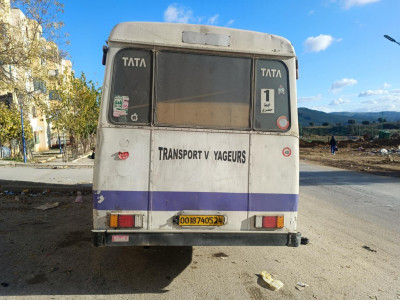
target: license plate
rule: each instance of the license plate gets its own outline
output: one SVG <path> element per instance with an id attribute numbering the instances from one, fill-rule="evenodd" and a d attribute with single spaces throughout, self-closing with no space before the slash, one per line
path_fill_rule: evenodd
<path id="1" fill-rule="evenodd" d="M 220 215 L 180 215 L 179 218 L 179 225 L 182 226 L 220 226 L 224 225 L 224 216 Z"/>

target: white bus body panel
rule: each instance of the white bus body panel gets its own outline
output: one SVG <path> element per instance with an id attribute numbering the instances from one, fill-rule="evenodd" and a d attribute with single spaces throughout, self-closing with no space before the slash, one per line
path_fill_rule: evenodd
<path id="1" fill-rule="evenodd" d="M 94 180 L 95 204 L 95 229 L 107 229 L 107 213 L 118 211 L 143 214 L 144 218 L 143 230 L 191 230 L 173 225 L 172 217 L 184 211 L 189 211 L 193 214 L 224 214 L 227 218 L 227 223 L 221 227 L 212 227 L 203 230 L 227 231 L 254 230 L 253 217 L 258 214 L 283 214 L 285 218 L 284 230 L 295 231 L 296 225 L 298 185 L 290 184 L 298 180 L 298 158 L 296 154 L 298 149 L 298 139 L 290 136 L 260 134 L 207 132 L 197 131 L 115 128 L 103 128 L 99 133 L 99 148 Z M 129 152 L 129 157 L 122 161 L 118 156 L 118 152 Z M 266 198 L 271 198 L 273 202 L 264 204 Z M 267 209 L 271 207 L 284 207 L 277 210 Z M 255 207 L 266 207 L 258 212 Z M 281 168 L 271 170 L 276 164 Z M 176 155 L 181 150 L 181 159 Z M 279 202 L 292 202 L 287 205 Z M 218 206 L 228 210 L 216 209 Z M 290 150 L 289 154 L 283 151 Z"/>

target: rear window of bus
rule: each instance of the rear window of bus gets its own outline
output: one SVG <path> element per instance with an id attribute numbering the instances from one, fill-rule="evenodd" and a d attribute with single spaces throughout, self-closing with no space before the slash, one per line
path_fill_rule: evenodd
<path id="1" fill-rule="evenodd" d="M 185 127 L 227 129 L 250 130 L 252 125 L 252 130 L 271 131 L 287 131 L 290 127 L 289 83 L 287 67 L 283 62 L 275 60 L 257 59 L 253 60 L 247 57 L 235 57 L 167 51 L 159 51 L 154 55 L 150 50 L 122 49 L 115 56 L 111 88 L 110 111 L 109 115 L 111 123 L 137 125 L 149 125 Z M 152 118 L 152 101 L 153 59 L 155 55 L 154 94 L 155 113 Z M 255 69 L 254 102 L 252 106 L 252 63 Z"/>
<path id="2" fill-rule="evenodd" d="M 251 79 L 251 58 L 226 57 L 209 55 L 165 52 L 160 52 L 157 56 L 156 81 L 156 123 L 163 125 L 174 125 L 200 127 L 244 129 L 248 129 L 250 125 Z"/>

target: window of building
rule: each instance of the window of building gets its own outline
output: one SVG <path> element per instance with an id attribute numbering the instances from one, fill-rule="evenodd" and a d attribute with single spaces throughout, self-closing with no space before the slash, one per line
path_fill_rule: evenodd
<path id="1" fill-rule="evenodd" d="M 49 100 L 61 100 L 61 98 L 58 92 L 59 91 L 51 90 L 49 92 Z"/>
<path id="2" fill-rule="evenodd" d="M 39 132 L 35 131 L 34 134 L 34 142 L 35 144 L 39 144 L 40 143 L 39 136 Z"/>
<path id="3" fill-rule="evenodd" d="M 33 79 L 34 91 L 43 92 L 41 93 L 46 93 L 47 89 L 46 90 L 46 85 L 45 81 L 35 78 Z"/>

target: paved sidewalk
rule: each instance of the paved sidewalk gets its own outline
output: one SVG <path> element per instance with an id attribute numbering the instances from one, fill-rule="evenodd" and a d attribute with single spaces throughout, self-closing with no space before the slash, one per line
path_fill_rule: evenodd
<path id="1" fill-rule="evenodd" d="M 0 168 L 5 166 L 10 167 L 10 166 L 17 167 L 24 167 L 47 168 L 55 168 L 53 169 L 62 168 L 74 168 L 72 169 L 81 168 L 93 168 L 94 163 L 94 159 L 89 158 L 92 152 L 89 152 L 70 162 L 63 162 L 61 158 L 55 158 L 53 157 L 44 162 L 39 163 L 29 162 L 25 163 L 6 160 L 0 160 Z"/>
<path id="2" fill-rule="evenodd" d="M 0 160 L 0 195 L 7 191 L 18 195 L 27 190 L 31 193 L 40 193 L 48 190 L 54 192 L 73 192 L 78 191 L 90 193 L 92 189 L 93 169 L 94 160 L 89 158 L 89 154 L 86 154 L 71 162 L 63 162 L 61 158 L 53 159 L 44 163 L 30 163 L 12 162 L 4 160 Z"/>

